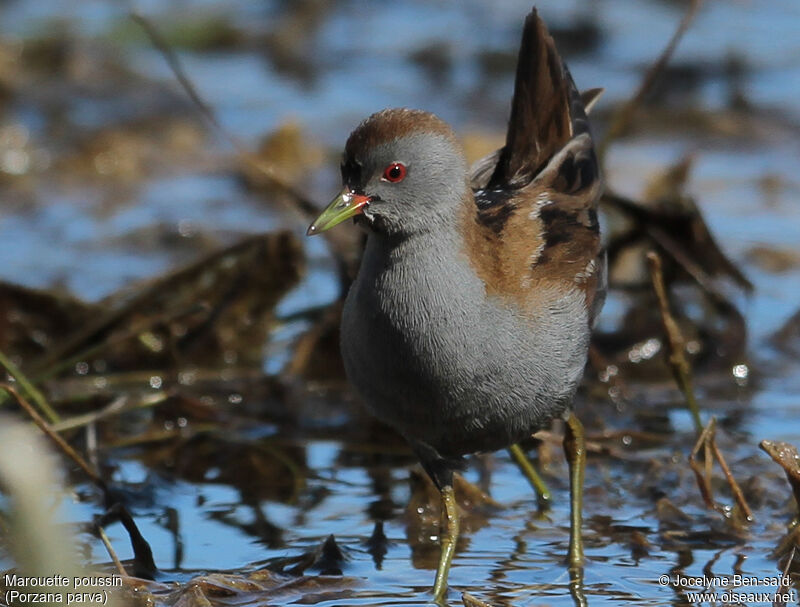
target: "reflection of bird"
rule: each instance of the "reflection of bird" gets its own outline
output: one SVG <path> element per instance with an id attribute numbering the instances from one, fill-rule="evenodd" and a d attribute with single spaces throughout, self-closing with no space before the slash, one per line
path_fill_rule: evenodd
<path id="1" fill-rule="evenodd" d="M 568 411 L 584 368 L 592 323 L 601 306 L 605 289 L 605 259 L 601 249 L 596 209 L 601 183 L 583 103 L 541 20 L 534 10 L 525 21 L 506 145 L 480 162 L 469 176 L 463 152 L 449 126 L 430 113 L 397 108 L 376 113 L 360 124 L 347 140 L 342 167 L 344 190 L 310 227 L 309 234 L 321 232 L 352 216 L 367 230 L 368 240 L 359 272 L 349 292 L 343 312 L 341 348 L 348 376 L 372 412 L 406 437 L 441 493 L 443 506 L 442 554 L 434 588 L 438 600 L 443 596 L 459 526 L 451 479 L 463 455 L 513 445 L 562 415 L 568 420 L 565 442 L 570 468 L 572 508 L 569 560 L 574 567 L 582 562 L 580 499 L 585 457 L 581 423 Z"/>

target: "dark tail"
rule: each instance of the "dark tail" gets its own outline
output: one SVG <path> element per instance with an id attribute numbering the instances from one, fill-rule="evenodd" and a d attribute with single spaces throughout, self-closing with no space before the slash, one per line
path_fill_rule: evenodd
<path id="1" fill-rule="evenodd" d="M 518 61 L 512 106 L 505 147 L 501 150 L 495 170 L 488 184 L 488 188 L 526 185 L 572 137 L 588 129 L 583 104 L 569 73 L 558 54 L 553 40 L 534 8 L 525 21 Z"/>

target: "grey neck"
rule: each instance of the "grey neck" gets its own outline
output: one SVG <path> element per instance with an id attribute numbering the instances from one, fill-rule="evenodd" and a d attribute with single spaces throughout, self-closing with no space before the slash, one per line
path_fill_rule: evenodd
<path id="1" fill-rule="evenodd" d="M 387 271 L 398 281 L 395 285 L 391 279 L 380 285 L 381 288 L 398 289 L 406 288 L 417 293 L 419 305 L 425 305 L 424 296 L 452 298 L 452 306 L 468 305 L 464 298 L 486 296 L 483 284 L 471 267 L 464 248 L 464 243 L 458 231 L 457 219 L 452 216 L 446 217 L 440 216 L 425 229 L 408 234 L 392 234 L 370 233 L 362 263 L 372 267 L 361 267 L 359 275 L 378 276 Z M 406 293 L 402 298 L 406 300 L 410 297 Z"/>

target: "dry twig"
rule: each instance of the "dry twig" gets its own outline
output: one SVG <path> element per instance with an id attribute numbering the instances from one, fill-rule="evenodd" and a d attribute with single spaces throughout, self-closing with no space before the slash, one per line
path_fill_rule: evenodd
<path id="1" fill-rule="evenodd" d="M 162 55 L 179 83 L 205 120 L 224 139 L 234 148 L 244 162 L 257 174 L 262 174 L 267 181 L 294 201 L 292 205 L 286 205 L 290 210 L 300 214 L 303 221 L 308 222 L 314 219 L 320 211 L 315 203 L 292 185 L 276 168 L 265 162 L 251 151 L 246 144 L 224 128 L 209 105 L 202 98 L 184 70 L 176 54 L 155 26 L 145 16 L 131 12 L 131 17 L 144 31 L 155 47 Z M 321 235 L 326 239 L 336 262 L 343 294 L 350 282 L 349 265 L 346 252 L 343 248 L 341 242 L 326 232 Z"/>
<path id="2" fill-rule="evenodd" d="M 663 327 L 669 350 L 668 361 L 676 382 L 684 397 L 692 415 L 698 439 L 689 457 L 689 464 L 695 474 L 700 491 L 707 508 L 716 510 L 727 517 L 726 510 L 714 501 L 711 485 L 713 461 L 716 459 L 731 489 L 736 503 L 747 520 L 753 521 L 752 512 L 722 453 L 716 443 L 716 419 L 712 417 L 709 423 L 703 427 L 692 383 L 691 368 L 685 356 L 685 341 L 678 325 L 671 314 L 666 287 L 664 283 L 660 257 L 652 251 L 647 254 L 647 258 L 654 289 L 659 305 Z M 703 465 L 698 464 L 697 457 L 702 447 L 703 453 Z"/>
<path id="3" fill-rule="evenodd" d="M 738 484 L 735 480 L 723 456 L 716 443 L 716 418 L 713 417 L 701 433 L 689 457 L 689 464 L 695 474 L 701 494 L 707 507 L 715 510 L 727 517 L 726 509 L 713 500 L 713 492 L 711 486 L 711 478 L 713 462 L 716 459 L 725 476 L 733 494 L 736 503 L 748 521 L 753 521 L 753 514 Z M 703 466 L 697 460 L 697 456 L 701 448 L 703 449 Z"/>
<path id="4" fill-rule="evenodd" d="M 60 417 L 49 404 L 44 396 L 15 364 L 0 350 L 0 365 L 5 368 L 6 372 L 18 383 L 27 396 L 33 400 L 48 419 L 50 423 L 56 423 L 60 421 Z M 4 399 L 0 397 L 0 405 Z"/>
<path id="5" fill-rule="evenodd" d="M 217 118 L 213 110 L 202 98 L 184 71 L 178 58 L 168 43 L 153 24 L 145 17 L 136 13 L 131 13 L 131 17 L 144 31 L 158 51 L 162 54 L 179 83 L 203 117 L 220 135 L 226 139 L 241 156 L 247 164 L 265 176 L 272 184 L 292 198 L 306 218 L 319 212 L 316 205 L 309 199 L 295 188 L 276 171 L 274 167 L 264 162 L 251 152 L 246 145 L 224 128 Z"/>
<path id="6" fill-rule="evenodd" d="M 119 574 L 125 577 L 129 577 L 124 567 L 118 557 L 104 529 L 101 525 L 96 525 L 95 531 L 103 543 Z"/>
<path id="7" fill-rule="evenodd" d="M 71 459 L 104 494 L 108 494 L 108 486 L 95 470 L 58 434 L 54 432 L 50 425 L 23 396 L 19 394 L 15 387 L 6 383 L 0 383 L 0 388 L 8 392 L 41 430 L 56 446 L 60 450 Z"/>
<path id="8" fill-rule="evenodd" d="M 17 391 L 15 387 L 6 383 L 0 383 L 0 390 L 4 390 L 11 395 L 51 441 L 85 473 L 92 483 L 102 491 L 107 511 L 98 526 L 111 521 L 120 521 L 128 532 L 134 552 L 134 565 L 136 569 L 135 573 L 141 577 L 152 577 L 157 570 L 153 558 L 151 548 L 140 532 L 128 510 L 120 503 L 105 481 L 100 476 L 60 435 L 56 433 L 48 423 L 24 397 Z"/>
<path id="9" fill-rule="evenodd" d="M 781 583 L 776 592 L 776 596 L 784 596 L 790 593 L 790 586 L 787 582 L 790 580 L 789 575 L 791 568 L 795 558 L 796 550 L 796 546 L 792 546 L 791 551 L 786 561 L 786 564 L 782 572 Z M 788 603 L 784 600 L 775 600 L 773 604 L 776 607 L 785 607 Z"/>
<path id="10" fill-rule="evenodd" d="M 693 21 L 702 3 L 702 0 L 691 0 L 687 10 L 668 43 L 658 58 L 647 71 L 636 92 L 627 103 L 615 113 L 610 126 L 605 136 L 598 145 L 598 157 L 603 158 L 608 145 L 627 130 L 638 108 L 666 66 L 681 39 Z"/>
<path id="11" fill-rule="evenodd" d="M 700 435 L 703 431 L 703 425 L 700 417 L 699 408 L 694 395 L 691 373 L 691 368 L 685 356 L 685 341 L 678 326 L 671 313 L 666 288 L 663 277 L 661 260 L 657 253 L 651 251 L 647 255 L 648 262 L 654 289 L 659 305 L 663 327 L 669 351 L 668 361 L 676 382 L 686 401 L 694 422 L 696 434 Z"/>
<path id="12" fill-rule="evenodd" d="M 52 430 L 56 432 L 61 432 L 77 428 L 83 427 L 134 409 L 157 406 L 167 400 L 169 395 L 163 391 L 159 391 L 154 393 L 143 396 L 133 403 L 129 396 L 125 395 L 117 397 L 110 403 L 103 408 L 64 419 L 60 422 L 51 426 Z"/>

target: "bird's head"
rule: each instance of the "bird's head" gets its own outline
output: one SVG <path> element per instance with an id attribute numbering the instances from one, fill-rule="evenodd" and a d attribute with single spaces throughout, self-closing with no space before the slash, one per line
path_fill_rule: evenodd
<path id="1" fill-rule="evenodd" d="M 341 168 L 344 188 L 309 228 L 308 235 L 320 233 L 353 216 L 370 231 L 391 235 L 406 235 L 435 228 L 441 222 L 453 217 L 468 191 L 467 166 L 462 150 L 450 127 L 436 116 L 425 111 L 402 109 L 390 109 L 373 114 L 359 125 L 350 136 L 346 145 Z"/>

